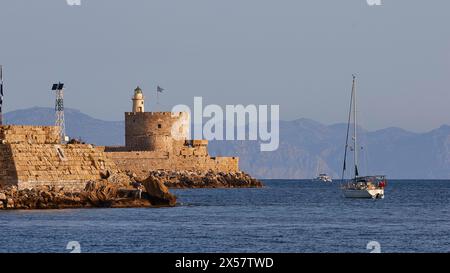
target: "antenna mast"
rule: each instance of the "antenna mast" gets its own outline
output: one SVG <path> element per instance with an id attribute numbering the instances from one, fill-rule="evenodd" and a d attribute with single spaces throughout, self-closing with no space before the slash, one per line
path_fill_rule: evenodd
<path id="1" fill-rule="evenodd" d="M 62 142 L 67 141 L 66 136 L 65 127 L 64 106 L 64 84 L 60 82 L 52 85 L 52 91 L 55 91 L 56 93 L 55 108 L 56 118 L 55 122 L 55 126 L 57 126 L 59 130 L 59 134 Z"/>

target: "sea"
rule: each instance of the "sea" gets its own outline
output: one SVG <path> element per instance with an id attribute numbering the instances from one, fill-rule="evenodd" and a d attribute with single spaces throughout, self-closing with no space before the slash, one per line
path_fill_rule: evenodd
<path id="1" fill-rule="evenodd" d="M 177 195 L 179 204 L 172 208 L 99 209 L 41 210 L 0 211 L 0 252 L 56 252 L 60 253 L 79 252 L 88 253 L 133 252 L 236 252 L 240 253 L 257 252 L 321 253 L 418 252 L 450 252 L 450 181 L 432 180 L 395 180 L 388 183 L 383 200 L 349 199 L 342 197 L 338 183 L 326 184 L 309 180 L 264 180 L 265 187 L 261 189 L 199 189 L 171 190 Z"/>

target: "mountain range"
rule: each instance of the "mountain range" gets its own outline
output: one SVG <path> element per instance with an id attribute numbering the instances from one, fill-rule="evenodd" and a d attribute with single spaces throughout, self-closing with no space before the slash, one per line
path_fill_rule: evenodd
<path id="1" fill-rule="evenodd" d="M 336 178 L 340 177 L 342 168 L 347 125 L 343 123 L 331 125 L 325 125 L 310 119 L 303 118 L 291 121 L 280 121 L 280 142 L 279 149 L 273 152 L 261 152 L 259 141 L 211 141 L 209 147 L 210 155 L 235 156 L 240 156 L 240 165 L 243 170 L 259 178 L 305 179 L 314 177 L 320 172 L 327 173 Z M 369 131 L 359 128 L 361 147 L 360 174 L 384 174 L 391 178 L 402 179 L 450 179 L 450 126 L 444 125 L 427 133 L 415 133 L 393 127 L 375 131 Z M 66 131 L 68 135 L 96 145 L 124 145 L 124 121 L 107 121 L 96 119 L 77 110 L 65 108 Z M 5 113 L 4 119 L 6 124 L 39 125 L 53 125 L 55 117 L 53 108 L 34 107 Z M 348 166 L 353 164 L 350 160 Z"/>

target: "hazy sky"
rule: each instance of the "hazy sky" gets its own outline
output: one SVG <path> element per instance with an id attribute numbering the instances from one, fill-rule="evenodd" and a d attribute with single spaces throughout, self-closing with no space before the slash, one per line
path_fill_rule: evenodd
<path id="1" fill-rule="evenodd" d="M 6 92 L 4 109 L 8 111 L 35 106 L 53 107 L 54 94 L 49 90 L 52 81 L 63 81 L 66 85 L 66 106 L 78 109 L 97 118 L 112 120 L 122 120 L 123 112 L 131 109 L 130 98 L 135 87 L 140 84 L 147 97 L 147 110 L 155 109 L 155 91 L 157 83 L 167 90 L 160 100 L 169 110 L 173 104 L 192 104 L 194 96 L 203 96 L 205 104 L 280 104 L 281 118 L 287 120 L 306 117 L 328 124 L 346 121 L 352 74 L 357 72 L 360 108 L 366 129 L 375 129 L 396 126 L 415 131 L 425 131 L 450 122 L 450 0 L 383 0 L 383 6 L 368 6 L 365 0 L 119 0 L 83 0 L 80 7 L 67 6 L 66 0 L 0 0 L 0 63 L 4 65 Z"/>

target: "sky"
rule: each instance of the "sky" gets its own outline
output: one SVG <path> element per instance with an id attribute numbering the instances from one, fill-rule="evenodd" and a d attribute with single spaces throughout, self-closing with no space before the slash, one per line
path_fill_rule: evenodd
<path id="1" fill-rule="evenodd" d="M 66 84 L 65 107 L 75 108 L 94 117 L 107 120 L 122 120 L 124 111 L 130 111 L 132 91 L 139 84 L 146 96 L 146 111 L 169 110 L 176 104 L 192 105 L 194 96 L 202 96 L 205 104 L 235 104 L 280 104 L 280 115 L 283 120 L 310 118 L 326 124 L 345 122 L 349 103 L 352 73 L 357 74 L 359 109 L 363 127 L 373 130 L 394 126 L 417 132 L 423 132 L 450 123 L 450 52 L 450 0 L 382 0 L 382 6 L 369 6 L 366 0 L 99 0 L 81 0 L 81 6 L 68 6 L 66 0 L 0 0 L 0 62 L 4 67 L 5 89 L 4 112 L 36 106 L 54 107 L 54 94 L 50 89 L 53 82 L 61 81 Z M 165 89 L 156 106 L 156 85 Z"/>

